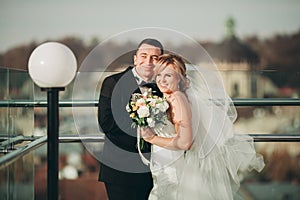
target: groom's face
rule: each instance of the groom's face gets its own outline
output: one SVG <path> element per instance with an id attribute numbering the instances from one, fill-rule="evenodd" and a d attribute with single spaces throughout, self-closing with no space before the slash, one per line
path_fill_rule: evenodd
<path id="1" fill-rule="evenodd" d="M 136 67 L 136 70 L 139 75 L 143 80 L 147 81 L 151 81 L 154 73 L 155 64 L 157 63 L 158 58 L 161 54 L 161 49 L 157 47 L 147 44 L 142 44 L 138 50 L 137 51 L 135 56 L 134 57 L 134 63 Z"/>

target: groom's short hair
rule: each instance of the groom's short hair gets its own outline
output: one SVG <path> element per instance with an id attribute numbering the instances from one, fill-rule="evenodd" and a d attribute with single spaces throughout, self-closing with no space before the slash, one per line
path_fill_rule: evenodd
<path id="1" fill-rule="evenodd" d="M 165 53 L 164 52 L 164 49 L 162 44 L 158 40 L 151 38 L 147 38 L 143 40 L 139 43 L 139 44 L 137 48 L 137 50 L 139 49 L 142 44 L 146 44 L 159 48 L 161 50 L 161 54 Z"/>

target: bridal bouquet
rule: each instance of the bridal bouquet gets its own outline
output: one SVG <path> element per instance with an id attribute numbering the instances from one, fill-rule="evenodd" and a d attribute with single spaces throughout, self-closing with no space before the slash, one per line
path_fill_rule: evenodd
<path id="1" fill-rule="evenodd" d="M 137 93 L 132 94 L 132 96 L 129 103 L 127 104 L 126 109 L 129 114 L 130 118 L 133 120 L 132 127 L 136 127 L 137 125 L 142 127 L 146 127 L 148 126 L 152 128 L 159 124 L 160 123 L 164 124 L 164 123 L 167 119 L 167 117 L 166 112 L 169 107 L 169 105 L 164 97 L 160 97 L 156 95 L 154 95 L 151 88 L 148 88 L 143 94 Z"/>
<path id="2" fill-rule="evenodd" d="M 166 102 L 166 98 L 155 95 L 151 88 L 147 88 L 147 90 L 143 93 L 142 94 L 138 93 L 134 93 L 126 107 L 127 112 L 128 112 L 130 117 L 133 121 L 131 126 L 133 127 L 133 128 L 137 126 L 144 127 L 148 127 L 153 128 L 162 125 L 164 125 L 167 119 L 167 117 L 166 112 L 169 107 L 169 105 L 167 101 Z M 142 144 L 141 145 L 143 149 L 143 140 L 141 140 Z"/>

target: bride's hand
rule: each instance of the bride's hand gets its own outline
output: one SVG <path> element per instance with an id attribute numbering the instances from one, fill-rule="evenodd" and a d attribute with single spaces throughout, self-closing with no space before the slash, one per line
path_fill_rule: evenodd
<path id="1" fill-rule="evenodd" d="M 151 141 L 155 136 L 155 135 L 152 130 L 153 129 L 149 128 L 138 127 L 139 129 L 140 134 L 143 139 L 148 142 L 152 142 Z"/>

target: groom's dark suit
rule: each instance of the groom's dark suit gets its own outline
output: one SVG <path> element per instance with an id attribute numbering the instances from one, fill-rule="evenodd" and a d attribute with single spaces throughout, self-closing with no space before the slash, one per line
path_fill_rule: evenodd
<path id="1" fill-rule="evenodd" d="M 146 199 L 153 186 L 151 173 L 149 167 L 143 164 L 136 148 L 136 138 L 137 130 L 131 127 L 132 121 L 129 114 L 126 110 L 126 106 L 132 94 L 138 87 L 136 80 L 132 72 L 132 67 L 129 67 L 124 71 L 108 77 L 103 82 L 99 99 L 98 116 L 99 124 L 106 136 L 100 162 L 101 162 L 100 167 L 99 181 L 105 182 L 106 186 L 111 185 L 117 185 L 125 189 L 123 192 L 128 192 L 132 193 L 132 189 L 137 190 L 143 189 L 141 196 L 135 198 L 138 199 Z M 150 146 L 149 143 L 144 151 L 146 157 L 150 158 Z"/>

